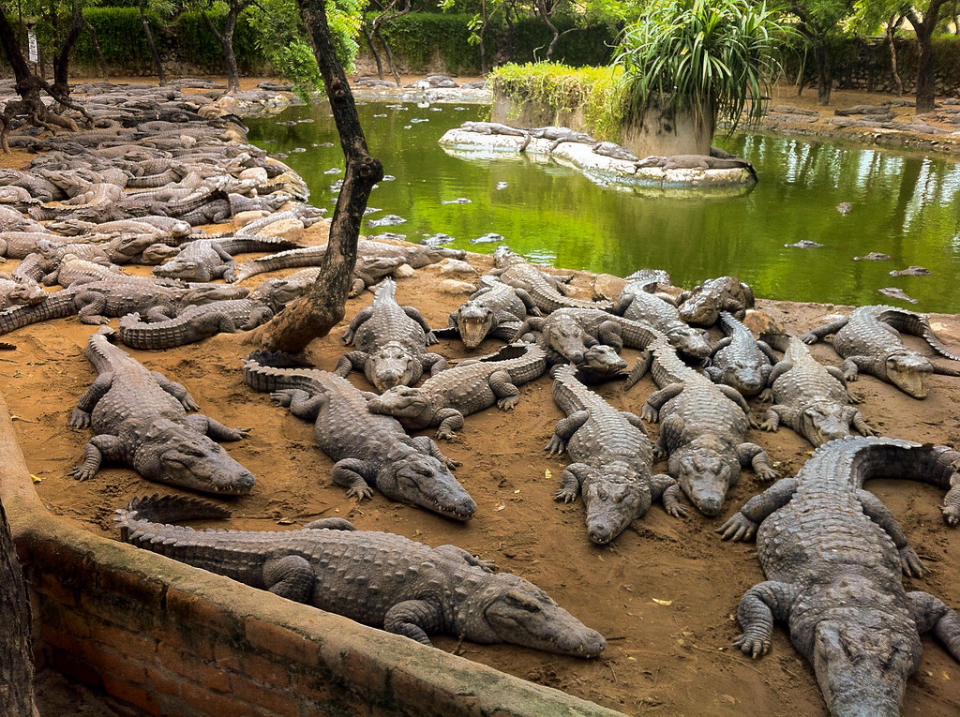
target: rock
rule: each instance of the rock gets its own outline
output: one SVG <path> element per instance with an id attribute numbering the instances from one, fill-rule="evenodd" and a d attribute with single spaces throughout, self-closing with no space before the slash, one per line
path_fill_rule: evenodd
<path id="1" fill-rule="evenodd" d="M 408 278 L 414 275 L 415 269 L 410 265 L 405 263 L 400 265 L 393 271 L 392 276 L 399 279 L 402 278 Z"/>
<path id="2" fill-rule="evenodd" d="M 454 295 L 468 295 L 473 293 L 477 289 L 474 285 L 468 282 L 460 281 L 452 279 L 444 279 L 437 286 L 438 290 L 442 293 Z"/>
<path id="3" fill-rule="evenodd" d="M 447 276 L 465 278 L 471 278 L 477 276 L 477 271 L 466 261 L 448 258 L 437 264 L 440 276 Z"/>
<path id="4" fill-rule="evenodd" d="M 610 300 L 615 301 L 624 287 L 627 283 L 627 279 L 610 274 L 597 274 L 593 283 L 593 290 L 596 296 Z"/>
<path id="5" fill-rule="evenodd" d="M 303 237 L 305 227 L 302 221 L 296 218 L 279 220 L 268 225 L 257 233 L 262 236 L 275 237 L 298 243 Z"/>
<path id="6" fill-rule="evenodd" d="M 269 180 L 268 174 L 265 168 L 261 167 L 251 167 L 245 169 L 238 174 L 238 179 L 243 180 L 252 180 L 259 184 L 266 184 Z"/>
<path id="7" fill-rule="evenodd" d="M 763 333 L 769 333 L 780 334 L 785 333 L 776 321 L 767 313 L 763 311 L 750 309 L 746 313 L 745 317 L 742 322 L 756 337 Z"/>
<path id="8" fill-rule="evenodd" d="M 253 221 L 269 216 L 270 212 L 266 210 L 250 210 L 237 213 L 233 218 L 234 221 L 238 228 L 246 225 Z"/>

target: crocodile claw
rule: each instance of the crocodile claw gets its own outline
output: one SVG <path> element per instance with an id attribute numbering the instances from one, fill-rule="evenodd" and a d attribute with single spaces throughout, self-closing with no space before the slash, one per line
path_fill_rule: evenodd
<path id="1" fill-rule="evenodd" d="M 497 404 L 499 409 L 506 411 L 511 410 L 519 403 L 519 396 L 509 396 L 499 400 Z"/>
<path id="2" fill-rule="evenodd" d="M 77 428 L 85 428 L 89 426 L 90 422 L 90 417 L 89 413 L 78 408 L 75 408 L 72 413 L 68 423 L 69 426 Z"/>
<path id="3" fill-rule="evenodd" d="M 759 427 L 762 431 L 769 432 L 777 432 L 779 425 L 779 420 L 767 419 L 761 423 Z"/>
<path id="4" fill-rule="evenodd" d="M 732 540 L 733 542 L 746 541 L 752 539 L 759 525 L 739 512 L 736 513 L 714 532 L 720 533 L 722 540 Z"/>
<path id="5" fill-rule="evenodd" d="M 71 468 L 70 474 L 75 480 L 82 481 L 86 481 L 94 475 L 96 471 L 93 471 L 81 465 Z"/>
<path id="6" fill-rule="evenodd" d="M 652 423 L 656 423 L 659 418 L 659 411 L 645 402 L 641 408 L 641 418 L 646 421 Z"/>
<path id="7" fill-rule="evenodd" d="M 689 514 L 688 508 L 682 504 L 678 503 L 670 506 L 664 506 L 666 511 L 671 517 L 678 518 L 686 518 Z"/>
<path id="8" fill-rule="evenodd" d="M 732 643 L 744 653 L 756 659 L 765 655 L 769 652 L 770 646 L 770 640 L 762 638 L 748 636 L 747 634 L 743 634 Z"/>
<path id="9" fill-rule="evenodd" d="M 554 434 L 554 435 L 544 449 L 551 455 L 561 455 L 565 450 L 566 446 L 565 441 Z"/>
<path id="10" fill-rule="evenodd" d="M 199 406 L 189 394 L 187 394 L 179 401 L 186 410 L 198 410 Z"/>
<path id="11" fill-rule="evenodd" d="M 944 506 L 941 508 L 944 521 L 951 526 L 957 526 L 960 522 L 960 508 L 953 506 Z"/>
<path id="12" fill-rule="evenodd" d="M 922 577 L 925 571 L 925 567 L 913 548 L 908 545 L 899 550 L 902 572 L 906 575 L 916 578 Z"/>
<path id="13" fill-rule="evenodd" d="M 556 502 L 571 503 L 576 499 L 577 493 L 564 488 L 560 488 L 554 494 L 554 498 Z"/>
<path id="14" fill-rule="evenodd" d="M 820 340 L 813 332 L 809 332 L 800 336 L 800 340 L 807 344 L 811 345 L 816 343 Z"/>
<path id="15" fill-rule="evenodd" d="M 373 494 L 373 490 L 367 485 L 365 484 L 360 486 L 355 485 L 348 488 L 346 492 L 347 497 L 356 497 L 359 502 L 366 498 L 372 498 Z"/>

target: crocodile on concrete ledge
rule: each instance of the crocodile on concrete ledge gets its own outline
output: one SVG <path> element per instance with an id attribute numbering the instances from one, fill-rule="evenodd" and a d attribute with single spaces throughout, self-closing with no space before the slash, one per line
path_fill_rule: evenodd
<path id="1" fill-rule="evenodd" d="M 739 480 L 741 468 L 750 465 L 763 481 L 778 477 L 761 446 L 742 440 L 751 423 L 749 408 L 741 394 L 729 386 L 715 384 L 682 362 L 666 338 L 662 336 L 651 344 L 638 361 L 627 382 L 629 387 L 645 374 L 652 363 L 652 375 L 660 390 L 649 396 L 640 415 L 647 420 L 661 422 L 656 450 L 658 456 L 668 456 L 668 470 L 701 513 L 713 517 L 719 513 L 728 488 Z"/>
<path id="2" fill-rule="evenodd" d="M 898 523 L 879 499 L 861 487 L 867 479 L 900 478 L 923 481 L 948 490 L 943 510 L 946 521 L 954 526 L 960 517 L 960 476 L 956 471 L 960 454 L 949 448 L 884 438 L 846 437 L 820 446 L 795 477 L 782 480 L 751 500 L 718 530 L 725 539 L 748 540 L 756 533 L 758 558 L 767 581 L 753 586 L 740 601 L 737 616 L 742 632 L 734 644 L 756 659 L 769 651 L 774 621 L 787 623 L 793 645 L 812 665 L 826 705 L 833 716 L 892 717 L 899 715 L 906 682 L 919 666 L 923 650 L 920 635 L 931 631 L 955 659 L 960 660 L 960 617 L 938 598 L 924 592 L 905 592 L 900 572 L 919 577 L 924 568 Z"/>
<path id="3" fill-rule="evenodd" d="M 454 367 L 438 372 L 418 387 L 395 386 L 369 401 L 368 406 L 370 412 L 395 416 L 407 430 L 419 430 L 438 425 L 436 438 L 449 439 L 464 425 L 464 416 L 487 408 L 495 404 L 502 410 L 511 410 L 519 401 L 519 390 L 517 386 L 539 378 L 546 370 L 547 365 L 545 353 L 537 344 L 519 343 L 506 346 L 496 353 L 478 359 L 463 361 Z"/>
<path id="4" fill-rule="evenodd" d="M 202 414 L 187 415 L 185 409 L 196 409 L 197 405 L 184 387 L 158 372 L 152 372 L 107 340 L 115 333 L 112 329 L 102 328 L 90 337 L 85 353 L 99 374 L 91 386 L 80 398 L 68 424 L 77 428 L 93 427 L 95 434 L 85 446 L 83 462 L 72 471 L 75 478 L 85 480 L 95 475 L 104 459 L 127 464 L 147 479 L 216 494 L 242 494 L 250 491 L 255 481 L 253 474 L 233 459 L 214 440 L 233 441 L 245 438 L 249 429 L 230 428 Z"/>
<path id="5" fill-rule="evenodd" d="M 418 310 L 410 306 L 400 306 L 396 301 L 396 284 L 391 278 L 385 278 L 377 288 L 371 305 L 363 309 L 351 320 L 343 337 L 344 343 L 356 345 L 357 350 L 345 354 L 339 361 L 334 372 L 345 377 L 354 369 L 363 370 L 370 383 L 380 392 L 398 385 L 411 385 L 420 379 L 425 368 L 435 373 L 447 367 L 446 359 L 438 354 L 427 352 L 426 346 L 438 342 Z"/>
<path id="6" fill-rule="evenodd" d="M 874 305 L 855 308 L 848 316 L 812 330 L 801 337 L 805 343 L 812 344 L 830 334 L 834 334 L 833 347 L 845 360 L 842 367 L 845 380 L 855 382 L 861 370 L 891 383 L 914 398 L 924 399 L 928 392 L 927 379 L 933 373 L 954 376 L 960 375 L 959 370 L 935 365 L 926 357 L 904 346 L 899 331 L 920 336 L 938 353 L 955 361 L 960 361 L 960 356 L 951 352 L 935 337 L 927 319 L 924 315 L 893 306 Z"/>
<path id="7" fill-rule="evenodd" d="M 482 644 L 504 642 L 559 654 L 588 658 L 600 655 L 606 640 L 554 602 L 543 590 L 517 575 L 492 572 L 492 565 L 451 544 L 433 548 L 392 533 L 356 530 L 347 520 L 336 518 L 319 519 L 298 530 L 272 531 L 196 530 L 163 522 L 228 516 L 220 506 L 179 497 L 133 499 L 116 517 L 124 541 L 271 592 L 432 646 L 429 634 L 447 634 Z"/>
<path id="8" fill-rule="evenodd" d="M 570 503 L 580 494 L 585 504 L 587 533 L 593 543 L 606 544 L 613 540 L 636 519 L 644 516 L 654 500 L 661 500 L 666 511 L 673 517 L 683 517 L 688 510 L 679 502 L 679 487 L 672 477 L 662 474 L 652 475 L 653 447 L 639 418 L 632 413 L 618 411 L 577 380 L 575 367 L 567 365 L 554 368 L 553 399 L 568 417 L 559 421 L 546 449 L 550 454 L 566 451 L 573 461 L 563 470 L 561 487 L 555 494 L 556 500 Z"/>
<path id="9" fill-rule="evenodd" d="M 813 358 L 806 346 L 799 338 L 780 335 L 764 335 L 768 342 L 784 352 L 783 358 L 772 368 L 768 380 L 774 404 L 767 410 L 762 430 L 771 432 L 776 431 L 781 422 L 802 435 L 815 446 L 850 435 L 851 426 L 864 435 L 876 435 L 875 430 L 869 426 L 858 410 L 850 404 L 861 401 L 848 391 L 841 371 L 837 368 L 822 365 Z"/>
<path id="10" fill-rule="evenodd" d="M 477 506 L 449 470 L 456 462 L 444 456 L 429 437 L 410 438 L 395 418 L 370 413 L 367 402 L 375 395 L 359 391 L 345 379 L 328 372 L 307 368 L 278 368 L 268 364 L 280 362 L 277 356 L 256 351 L 243 362 L 244 383 L 259 391 L 271 391 L 271 398 L 282 405 L 288 406 L 292 414 L 304 420 L 313 421 L 315 440 L 321 450 L 335 462 L 331 474 L 334 483 L 347 489 L 347 495 L 361 499 L 372 496 L 374 486 L 389 499 L 414 504 L 456 520 L 469 520 Z"/>

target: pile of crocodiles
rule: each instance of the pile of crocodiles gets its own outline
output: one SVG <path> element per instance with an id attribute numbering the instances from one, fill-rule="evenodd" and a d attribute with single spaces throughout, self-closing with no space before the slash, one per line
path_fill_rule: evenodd
<path id="1" fill-rule="evenodd" d="M 352 347 L 329 373 L 295 357 L 259 351 L 244 358 L 237 380 L 314 426 L 315 445 L 333 462 L 329 479 L 359 502 L 376 494 L 468 525 L 479 507 L 453 472 L 457 465 L 437 444 L 470 429 L 471 414 L 530 400 L 527 385 L 551 374 L 554 401 L 562 413 L 544 449 L 570 458 L 554 493 L 557 502 L 583 501 L 587 539 L 607 546 L 658 501 L 673 519 L 688 515 L 687 501 L 708 518 L 722 515 L 726 492 L 748 467 L 763 481 L 779 479 L 718 528 L 724 540 L 757 539 L 759 560 L 768 580 L 753 587 L 740 602 L 738 648 L 755 659 L 768 652 L 774 621 L 787 623 L 794 645 L 811 662 L 829 710 L 835 715 L 897 715 L 907 679 L 921 661 L 920 634 L 930 631 L 960 660 L 960 617 L 929 593 L 904 591 L 899 573 L 920 577 L 924 568 L 888 509 L 861 485 L 872 477 L 922 480 L 947 491 L 941 509 L 946 525 L 960 525 L 960 454 L 949 447 L 879 436 L 861 415 L 849 386 L 863 372 L 892 383 L 916 400 L 927 396 L 929 375 L 960 373 L 904 346 L 900 333 L 917 335 L 944 358 L 960 361 L 934 334 L 925 315 L 890 306 L 866 306 L 797 338 L 770 327 L 757 339 L 743 322 L 755 304 L 752 289 L 735 277 L 715 277 L 683 292 L 663 271 L 643 270 L 627 277 L 619 294 L 595 300 L 564 276 L 500 247 L 474 293 L 450 314 L 448 327 L 431 327 L 417 309 L 398 302 L 398 279 L 430 264 L 466 256 L 463 251 L 363 239 L 360 243 L 353 292 L 373 291 L 371 302 L 350 318 L 341 339 Z M 245 128 L 235 116 L 203 119 L 196 102 L 174 90 L 113 90 L 106 84 L 86 106 L 100 120 L 94 130 L 42 138 L 11 133 L 8 143 L 41 152 L 26 171 L 0 170 L 0 251 L 19 263 L 0 282 L 0 334 L 13 334 L 38 321 L 58 319 L 100 325 L 119 319 L 117 328 L 94 328 L 85 352 L 96 373 L 68 422 L 93 432 L 72 475 L 91 480 L 105 461 L 124 464 L 151 481 L 242 502 L 257 479 L 215 441 L 239 441 L 249 433 L 201 414 L 184 385 L 147 367 L 115 344 L 157 351 L 257 327 L 315 282 L 327 246 L 304 244 L 304 230 L 321 219 L 297 174 L 244 141 Z M 430 634 L 445 633 L 480 643 L 504 642 L 585 658 L 601 654 L 606 640 L 521 576 L 493 572 L 493 565 L 453 545 L 430 547 L 397 534 L 358 530 L 344 519 L 328 518 L 285 531 L 194 530 L 174 522 L 229 517 L 220 505 L 174 494 L 134 499 L 116 514 L 122 538 L 136 545 L 430 645 Z M 817 449 L 795 477 L 781 477 L 762 446 L 744 439 L 750 427 L 775 432 L 784 423 Z M 619 378 L 626 396 L 636 396 L 636 413 L 618 410 L 592 386 Z M 843 365 L 823 365 L 806 347 L 830 334 Z M 523 136 L 557 143 L 593 141 L 542 128 Z M 443 341 L 458 341 L 476 357 L 455 361 L 443 354 Z M 636 384 L 649 371 L 658 390 L 642 398 Z M 154 265 L 153 277 L 123 273 L 127 264 Z M 245 287 L 236 283 L 276 270 L 286 273 Z M 361 390 L 345 377 L 362 370 L 371 391 Z M 621 354 L 626 346 L 640 353 L 631 370 Z M 200 226 L 228 222 L 229 232 L 215 235 Z M 272 252 L 237 264 L 236 253 Z M 659 423 L 658 438 L 651 442 L 645 425 Z M 750 401 L 764 405 L 762 419 L 753 416 Z"/>

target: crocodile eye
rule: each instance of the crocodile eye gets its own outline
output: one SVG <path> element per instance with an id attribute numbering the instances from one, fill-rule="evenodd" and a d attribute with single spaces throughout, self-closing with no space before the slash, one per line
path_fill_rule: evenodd
<path id="1" fill-rule="evenodd" d="M 540 604 L 535 599 L 517 591 L 510 591 L 505 596 L 508 602 L 514 607 L 530 612 L 538 612 L 542 609 Z"/>

